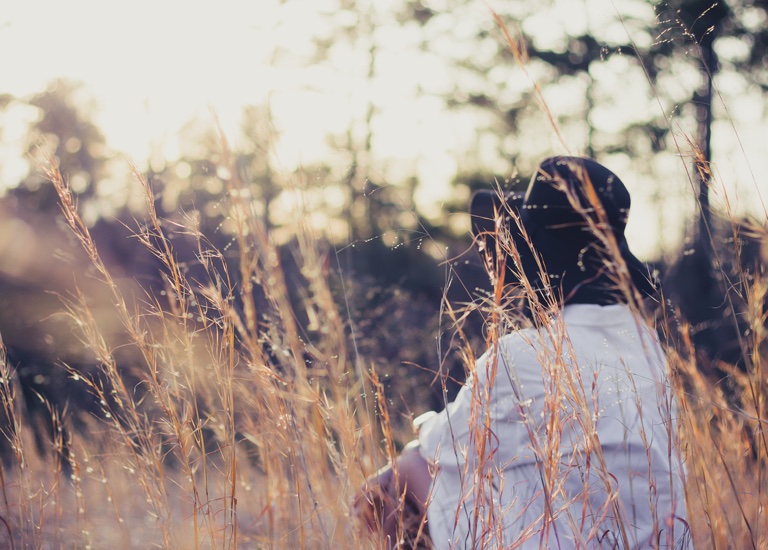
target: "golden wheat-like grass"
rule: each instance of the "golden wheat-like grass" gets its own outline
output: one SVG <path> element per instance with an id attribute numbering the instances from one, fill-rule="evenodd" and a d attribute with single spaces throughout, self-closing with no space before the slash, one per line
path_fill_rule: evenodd
<path id="1" fill-rule="evenodd" d="M 67 412 L 51 410 L 53 459 L 36 456 L 19 398 L 16 379 L 4 356 L 0 356 L 0 398 L 13 454 L 2 470 L 3 507 L 0 542 L 41 549 L 59 545 L 186 548 L 363 548 L 384 545 L 379 536 L 360 528 L 351 516 L 351 503 L 364 478 L 397 452 L 397 444 L 411 436 L 393 431 L 381 382 L 349 348 L 348 330 L 332 292 L 320 241 L 306 228 L 297 227 L 305 286 L 301 306 L 310 309 L 320 329 L 309 334 L 298 324 L 277 251 L 240 192 L 229 193 L 238 224 L 239 273 L 233 277 L 222 258 L 192 226 L 182 228 L 199 242 L 198 258 L 210 277 L 207 282 L 187 280 L 175 257 L 166 222 L 153 209 L 153 191 L 139 173 L 135 174 L 147 197 L 147 216 L 136 237 L 162 261 L 167 300 L 152 296 L 131 304 L 103 262 L 67 185 L 51 160 L 48 175 L 59 193 L 65 218 L 107 287 L 139 366 L 130 372 L 140 383 L 126 386 L 114 345 L 102 333 L 85 294 L 77 292 L 62 301 L 77 335 L 99 364 L 98 376 L 61 364 L 101 403 L 101 413 L 88 421 L 88 437 L 61 428 Z M 672 389 L 678 404 L 682 459 L 686 467 L 686 503 L 696 548 L 764 547 L 765 458 L 765 385 L 762 362 L 766 347 L 764 307 L 768 286 L 759 273 L 743 273 L 744 313 L 749 318 L 746 370 L 719 364 L 730 375 L 737 392 L 728 394 L 702 374 L 685 327 L 665 330 L 681 334 L 668 351 Z M 531 432 L 546 493 L 554 496 L 561 490 L 560 469 L 563 401 L 579 412 L 584 434 L 593 433 L 589 383 L 565 369 L 560 352 L 541 358 L 550 383 L 546 438 Z M 481 308 L 488 317 L 488 347 L 521 323 L 510 306 L 516 298 L 498 284 L 491 295 L 465 308 Z M 478 395 L 472 421 L 477 449 L 489 444 L 487 395 Z M 474 353 L 460 330 L 467 313 L 447 306 L 443 314 L 452 322 L 469 374 L 474 368 Z M 528 293 L 541 325 L 557 303 L 536 294 L 524 277 L 516 295 Z M 493 478 L 482 463 L 466 474 L 478 480 L 474 500 L 480 503 Z M 233 280 L 259 280 L 266 288 L 268 311 L 258 311 L 251 288 Z M 409 525 L 407 514 L 401 514 L 402 539 L 428 544 L 422 525 Z M 514 263 L 518 253 L 503 234 L 496 239 L 499 255 Z M 616 282 L 631 303 L 636 299 L 618 267 Z M 614 240 L 603 239 L 606 258 L 619 258 Z M 549 508 L 545 522 L 568 510 Z M 599 441 L 588 441 L 588 446 L 600 460 Z M 763 228 L 756 224 L 750 231 L 764 239 Z M 241 185 L 233 175 L 229 182 L 231 191 Z M 478 533 L 478 540 L 492 539 L 492 533 Z M 602 480 L 610 491 L 608 473 Z"/>

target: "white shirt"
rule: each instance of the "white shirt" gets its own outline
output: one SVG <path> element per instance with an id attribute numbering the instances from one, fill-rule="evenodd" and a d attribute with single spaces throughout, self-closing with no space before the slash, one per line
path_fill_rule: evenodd
<path id="1" fill-rule="evenodd" d="M 437 465 L 428 509 L 428 524 L 435 548 L 540 548 L 652 547 L 658 540 L 662 548 L 684 540 L 685 505 L 675 435 L 675 406 L 666 375 L 666 360 L 654 335 L 627 305 L 569 305 L 545 327 L 514 332 L 503 337 L 479 359 L 456 400 L 422 426 L 419 439 L 422 456 Z"/>

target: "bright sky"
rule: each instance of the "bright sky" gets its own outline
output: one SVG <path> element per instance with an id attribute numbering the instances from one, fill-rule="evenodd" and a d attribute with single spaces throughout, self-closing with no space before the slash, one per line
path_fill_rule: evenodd
<path id="1" fill-rule="evenodd" d="M 64 76 L 86 83 L 88 93 L 96 100 L 96 120 L 112 147 L 141 163 L 159 143 L 167 155 L 174 156 L 176 131 L 194 116 L 212 121 L 211 113 L 215 111 L 231 140 L 236 138 L 243 106 L 271 103 L 281 140 L 280 159 L 287 169 L 300 162 L 308 163 L 328 154 L 323 145 L 328 134 L 344 134 L 352 120 L 364 117 L 368 88 L 362 78 L 367 72 L 365 52 L 335 52 L 337 62 L 309 68 L 305 59 L 314 54 L 309 33 L 322 34 L 332 17 L 319 15 L 336 2 L 289 2 L 281 7 L 277 0 L 204 2 L 138 0 L 115 10 L 115 4 L 96 0 L 74 0 L 70 2 L 43 1 L 15 2 L 0 13 L 0 50 L 19 54 L 0 56 L 1 92 L 22 96 L 41 91 L 53 77 Z M 438 103 L 416 99 L 412 76 L 424 68 L 415 58 L 405 73 L 393 63 L 415 41 L 406 28 L 387 37 L 392 46 L 380 55 L 377 84 L 371 96 L 380 110 L 398 105 L 378 128 L 377 154 L 405 162 L 401 169 L 413 172 L 430 152 L 436 161 L 448 160 L 452 134 L 440 122 Z M 449 160 L 447 168 L 422 175 L 435 182 L 450 177 L 454 167 Z M 394 68 L 398 78 L 385 77 Z M 433 68 L 431 78 L 441 79 Z M 430 151 L 424 151 L 424 142 L 430 143 Z"/>
<path id="2" fill-rule="evenodd" d="M 494 163 L 493 158 L 483 159 L 472 118 L 450 116 L 434 94 L 452 85 L 442 59 L 419 49 L 420 36 L 415 25 L 396 25 L 386 8 L 372 0 L 377 21 L 374 35 L 378 45 L 375 81 L 367 81 L 367 52 L 336 46 L 323 64 L 307 63 L 314 53 L 310 35 L 332 36 L 331 22 L 364 25 L 352 12 L 335 13 L 335 0 L 266 0 L 223 0 L 215 3 L 196 0 L 137 0 L 124 4 L 94 0 L 32 0 L 6 3 L 0 15 L 0 92 L 23 96 L 41 91 L 54 78 L 63 76 L 86 83 L 86 92 L 96 100 L 95 122 L 104 132 L 111 147 L 141 164 L 157 148 L 171 158 L 177 149 L 178 128 L 196 116 L 208 121 L 215 110 L 231 140 L 235 140 L 243 106 L 270 103 L 280 137 L 278 168 L 290 169 L 299 163 L 330 162 L 327 135 L 341 135 L 364 118 L 369 96 L 380 115 L 375 121 L 374 150 L 386 178 L 394 181 L 415 173 L 420 179 L 422 200 L 435 200 L 449 192 L 449 182 L 459 168 L 461 150 L 477 150 L 480 163 Z M 734 123 L 722 122 L 714 139 L 722 181 L 739 181 L 741 186 L 731 197 L 753 209 L 767 199 L 768 161 L 762 149 L 766 130 L 754 113 L 764 114 L 765 103 L 759 94 L 745 90 L 743 83 L 726 81 L 724 98 L 739 97 L 739 104 L 728 111 Z M 557 25 L 605 25 L 601 18 L 622 1 L 596 0 L 566 4 L 562 1 L 548 2 L 549 17 L 543 22 L 533 17 L 525 31 Z M 613 168 L 629 183 L 635 181 L 635 220 L 648 219 L 657 207 L 648 202 L 652 183 L 626 172 L 632 168 L 627 159 L 618 158 Z M 458 37 L 479 25 L 494 26 L 485 2 L 479 1 L 462 15 L 453 31 Z M 0 184 L 16 181 L 26 166 L 5 149 L 0 155 Z M 629 232 L 638 235 L 638 256 L 653 256 L 654 243 L 644 222 L 630 220 Z M 659 159 L 678 188 L 668 190 L 670 195 L 687 193 L 682 162 Z M 6 144 L 20 138 L 24 114 L 7 114 L 2 137 Z M 667 201 L 666 223 L 678 233 L 684 220 L 673 201 Z M 575 99 L 567 94 L 548 97 L 554 110 L 567 111 Z M 627 80 L 616 80 L 616 95 L 627 100 L 635 87 Z M 605 111 L 602 120 L 596 111 L 594 118 L 604 125 L 614 124 L 615 112 Z M 531 85 L 523 78 L 506 85 L 519 88 Z M 584 17 L 586 5 L 606 4 Z M 658 106 L 645 104 L 638 107 L 652 111 Z M 451 48 L 450 41 L 435 48 Z M 683 75 L 673 83 L 683 85 Z M 618 26 L 612 32 L 625 32 Z"/>
<path id="3" fill-rule="evenodd" d="M 17 2 L 3 10 L 0 32 L 0 47 L 6 52 L 16 51 L 19 55 L 3 55 L 1 62 L 6 91 L 19 95 L 41 91 L 53 77 L 64 76 L 86 83 L 88 90 L 97 101 L 97 120 L 114 148 L 140 158 L 146 155 L 149 145 L 160 136 L 172 134 L 186 121 L 197 115 L 208 116 L 209 108 L 214 108 L 223 121 L 230 123 L 238 118 L 243 105 L 264 102 L 270 90 L 281 87 L 288 75 L 275 75 L 270 66 L 270 57 L 283 41 L 276 3 L 269 0 L 205 2 L 139 0 L 116 9 L 117 4 L 96 0 L 75 0 L 71 2 L 41 1 Z M 308 26 L 311 22 L 298 20 L 295 26 Z"/>

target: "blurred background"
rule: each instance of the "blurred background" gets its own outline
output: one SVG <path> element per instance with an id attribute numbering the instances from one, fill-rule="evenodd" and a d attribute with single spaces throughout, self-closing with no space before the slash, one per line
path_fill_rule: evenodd
<path id="1" fill-rule="evenodd" d="M 87 293 L 102 326 L 119 343 L 122 328 L 77 243 L 64 226 L 55 192 L 42 171 L 46 151 L 54 155 L 77 197 L 80 210 L 115 278 L 138 302 L 165 292 L 157 260 L 131 235 L 146 213 L 134 169 L 150 181 L 159 213 L 173 229 L 175 251 L 191 280 L 204 279 L 194 239 L 185 237 L 185 228 L 197 227 L 214 247 L 236 262 L 235 222 L 223 207 L 230 178 L 237 177 L 273 241 L 280 245 L 288 277 L 300 277 L 295 228 L 300 220 L 325 244 L 327 270 L 361 354 L 373 361 L 403 418 L 443 403 L 435 375 L 442 367 L 459 381 L 463 376 L 462 360 L 451 353 L 451 324 L 439 315 L 444 297 L 457 308 L 481 296 L 488 280 L 471 248 L 467 203 L 474 189 L 524 187 L 539 159 L 554 154 L 591 155 L 621 176 L 633 196 L 633 209 L 626 235 L 634 252 L 661 273 L 671 316 L 690 327 L 702 368 L 718 377 L 718 362 L 740 363 L 738 273 L 761 274 L 767 249 L 760 228 L 765 228 L 768 168 L 765 90 L 768 85 L 768 5 L 767 1 L 534 0 L 280 0 L 196 2 L 138 0 L 122 7 L 94 0 L 40 1 L 7 4 L 0 18 L 0 224 L 0 334 L 42 435 L 50 424 L 50 410 L 39 407 L 38 393 L 76 419 L 91 406 L 84 389 L 70 379 L 62 363 L 86 370 L 92 360 L 63 315 L 61 299 L 79 288 Z M 482 318 L 475 314 L 464 328 L 482 352 Z M 504 35 L 504 27 L 522 50 L 515 53 Z M 226 162 L 222 136 L 227 139 L 233 162 Z M 132 359 L 128 350 L 122 361 L 128 375 Z"/>

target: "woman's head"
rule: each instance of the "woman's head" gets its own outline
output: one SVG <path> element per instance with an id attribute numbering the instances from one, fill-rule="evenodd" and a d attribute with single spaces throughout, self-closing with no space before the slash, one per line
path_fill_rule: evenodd
<path id="1" fill-rule="evenodd" d="M 553 292 L 555 300 L 565 303 L 594 303 L 603 304 L 627 301 L 626 292 L 633 287 L 646 295 L 653 295 L 655 287 L 648 270 L 629 250 L 624 235 L 631 202 L 627 189 L 616 175 L 592 159 L 562 156 L 547 158 L 539 164 L 524 195 L 514 194 L 503 197 L 494 192 L 478 192 L 473 196 L 470 207 L 473 231 L 480 249 L 497 266 L 504 264 L 505 283 L 519 283 L 524 276 L 541 297 Z"/>

